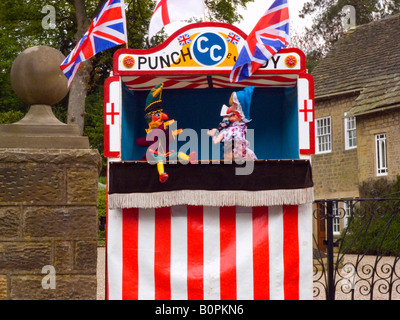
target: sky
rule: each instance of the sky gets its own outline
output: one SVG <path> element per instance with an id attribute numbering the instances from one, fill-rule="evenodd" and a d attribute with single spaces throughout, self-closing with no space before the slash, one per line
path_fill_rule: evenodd
<path id="1" fill-rule="evenodd" d="M 254 2 L 248 3 L 246 10 L 242 8 L 238 9 L 239 13 L 243 16 L 243 20 L 239 23 L 235 23 L 234 25 L 239 28 L 247 34 L 249 34 L 252 30 L 258 21 L 273 2 L 275 0 L 254 0 Z M 306 25 L 307 21 L 298 17 L 298 13 L 302 8 L 304 4 L 310 0 L 289 0 L 289 13 L 290 17 L 291 29 L 300 29 L 299 31 Z M 166 26 L 165 29 L 166 33 L 170 35 L 175 31 L 181 27 L 182 27 L 186 24 L 182 22 L 177 22 Z"/>
<path id="2" fill-rule="evenodd" d="M 270 6 L 274 0 L 254 0 L 254 2 L 248 4 L 246 10 L 242 9 L 239 9 L 239 13 L 244 17 L 242 23 L 234 24 L 247 34 L 249 34 L 252 30 L 258 21 L 265 12 Z M 309 22 L 305 19 L 298 18 L 298 13 L 302 8 L 304 4 L 310 0 L 289 0 L 289 11 L 291 27 L 294 28 L 298 28 L 302 29 Z"/>

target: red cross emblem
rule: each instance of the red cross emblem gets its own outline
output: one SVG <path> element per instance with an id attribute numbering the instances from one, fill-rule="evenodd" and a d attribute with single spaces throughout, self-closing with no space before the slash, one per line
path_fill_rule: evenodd
<path id="1" fill-rule="evenodd" d="M 169 14 L 167 4 L 167 0 L 160 0 L 160 1 L 155 9 L 153 15 L 161 6 L 161 12 L 163 24 L 166 25 L 170 23 Z"/>
<path id="2" fill-rule="evenodd" d="M 109 116 L 111 116 L 111 122 L 110 124 L 108 120 L 107 122 L 107 125 L 114 125 L 115 123 L 115 116 L 119 115 L 119 112 L 116 112 L 115 109 L 114 103 L 107 103 L 107 109 L 109 109 L 110 104 L 111 106 L 111 112 L 106 112 L 106 117 Z"/>
<path id="3" fill-rule="evenodd" d="M 313 107 L 312 100 L 304 100 L 304 109 L 300 109 L 299 111 L 304 113 L 304 122 L 312 122 L 313 120 Z M 311 115 L 310 118 L 308 117 L 309 113 Z M 312 106 L 311 107 L 309 110 L 308 106 Z"/>

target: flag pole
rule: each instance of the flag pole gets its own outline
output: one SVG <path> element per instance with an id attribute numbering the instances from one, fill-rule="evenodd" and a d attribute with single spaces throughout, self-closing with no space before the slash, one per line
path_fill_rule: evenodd
<path id="1" fill-rule="evenodd" d="M 207 21 L 206 16 L 206 5 L 204 0 L 203 3 L 203 7 L 204 11 L 203 22 L 206 22 Z"/>
<path id="2" fill-rule="evenodd" d="M 121 10 L 123 13 L 124 26 L 125 30 L 124 29 L 126 38 L 125 46 L 127 50 L 128 48 L 128 40 L 127 25 L 126 14 L 126 10 L 127 6 L 125 4 L 124 0 L 120 0 L 122 1 L 122 6 Z"/>

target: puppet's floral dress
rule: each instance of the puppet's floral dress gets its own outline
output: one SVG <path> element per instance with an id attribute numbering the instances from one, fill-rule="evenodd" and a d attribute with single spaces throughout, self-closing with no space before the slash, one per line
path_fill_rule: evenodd
<path id="1" fill-rule="evenodd" d="M 250 148 L 250 142 L 246 139 L 247 129 L 247 125 L 241 121 L 236 121 L 238 122 L 233 122 L 230 126 L 219 132 L 222 134 L 223 138 L 221 142 L 224 144 L 224 159 L 228 160 L 230 154 L 232 154 L 234 159 L 256 160 L 257 158 L 254 152 Z"/>

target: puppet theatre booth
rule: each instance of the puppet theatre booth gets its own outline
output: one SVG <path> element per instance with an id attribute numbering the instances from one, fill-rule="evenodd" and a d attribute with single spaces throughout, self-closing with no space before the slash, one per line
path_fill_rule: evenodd
<path id="1" fill-rule="evenodd" d="M 105 82 L 105 155 L 108 159 L 107 202 L 107 299 L 169 300 L 250 299 L 312 299 L 312 216 L 313 186 L 310 157 L 314 152 L 313 78 L 306 72 L 304 55 L 299 49 L 283 49 L 247 80 L 231 83 L 228 77 L 247 35 L 234 26 L 218 23 L 196 23 L 178 30 L 161 45 L 147 50 L 121 49 L 114 54 L 113 74 Z M 157 137 L 151 136 L 154 132 L 160 133 Z"/>

